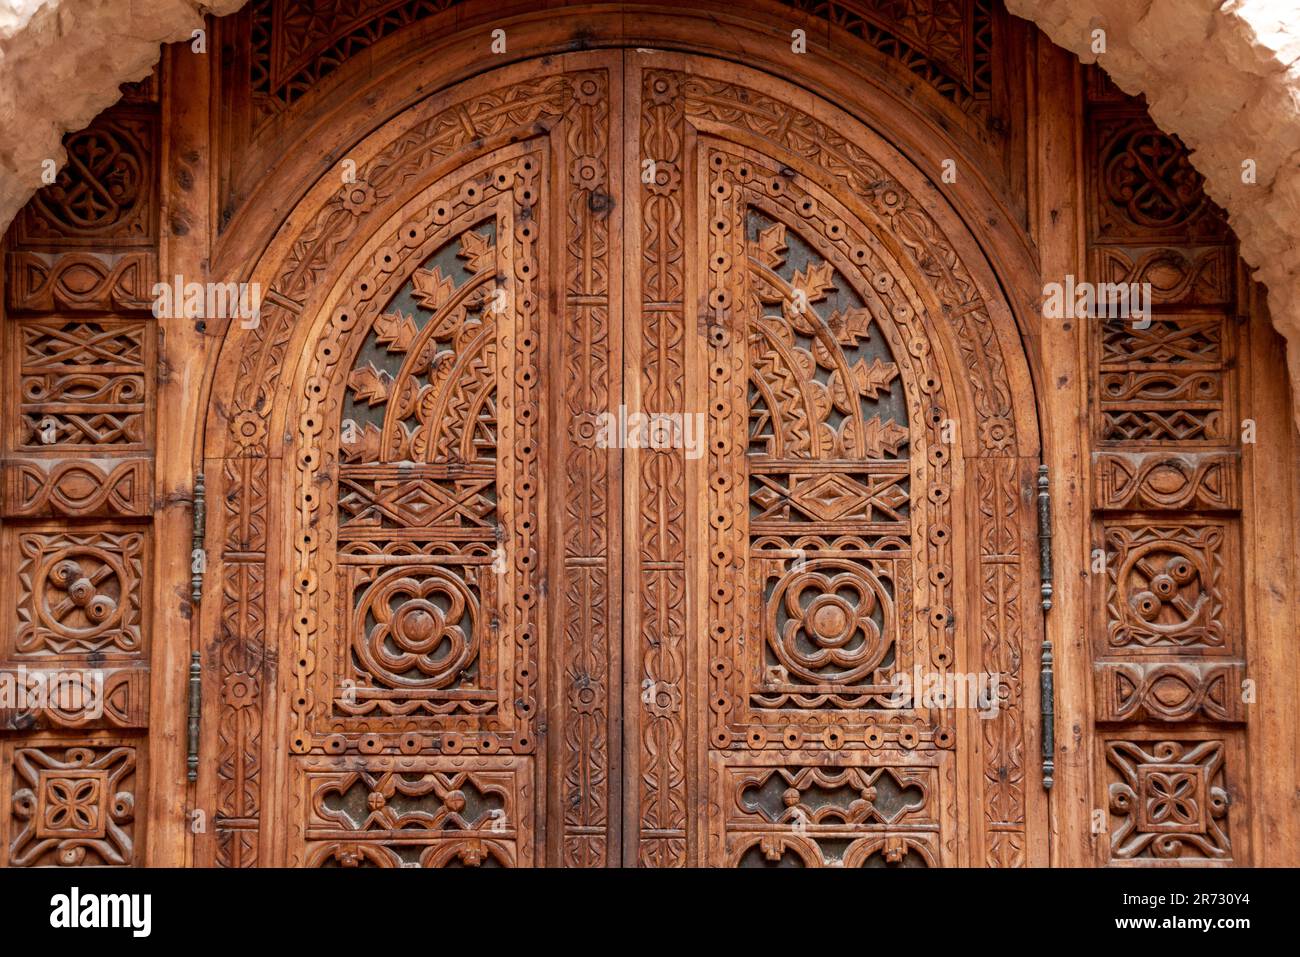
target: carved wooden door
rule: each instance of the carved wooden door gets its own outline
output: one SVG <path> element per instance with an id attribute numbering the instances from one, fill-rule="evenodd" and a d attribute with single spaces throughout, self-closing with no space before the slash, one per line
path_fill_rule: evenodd
<path id="1" fill-rule="evenodd" d="M 217 864 L 281 863 L 330 866 L 562 865 L 923 866 L 1038 861 L 1029 839 L 1040 821 L 1031 692 L 1021 680 L 1021 651 L 1036 639 L 1037 580 L 1027 497 L 1038 450 L 1031 401 L 1016 397 L 990 324 L 1004 306 L 909 185 L 922 182 L 895 153 L 831 107 L 770 77 L 690 56 L 616 50 L 552 58 L 483 75 L 417 106 L 356 149 L 356 180 L 343 183 L 269 277 L 266 349 L 250 349 L 219 407 L 205 470 L 216 510 L 207 532 L 224 598 L 206 625 L 228 637 L 253 621 L 265 643 L 216 642 L 218 760 L 201 772 L 218 820 L 201 853 Z"/>

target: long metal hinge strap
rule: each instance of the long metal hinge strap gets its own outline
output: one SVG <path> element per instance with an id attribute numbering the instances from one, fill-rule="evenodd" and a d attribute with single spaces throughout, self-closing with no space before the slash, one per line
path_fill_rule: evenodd
<path id="1" fill-rule="evenodd" d="M 1044 789 L 1050 790 L 1054 782 L 1054 685 L 1052 644 L 1050 640 L 1043 640 L 1040 668 L 1042 748 L 1042 781 Z"/>
<path id="2" fill-rule="evenodd" d="M 1052 607 L 1053 579 L 1051 549 L 1051 505 L 1048 467 L 1041 464 L 1038 469 L 1037 484 L 1038 528 L 1042 606 L 1045 612 Z"/>
<path id="3" fill-rule="evenodd" d="M 201 656 L 199 652 L 192 652 L 189 674 L 188 744 L 187 757 L 187 779 L 192 782 L 197 780 L 198 774 L 200 730 L 201 688 Z"/>
<path id="4" fill-rule="evenodd" d="M 201 600 L 206 561 L 204 545 L 206 513 L 205 486 L 204 474 L 200 471 L 196 476 L 193 497 L 192 563 L 191 596 L 193 604 L 198 604 Z"/>
<path id="5" fill-rule="evenodd" d="M 1054 782 L 1054 668 L 1052 642 L 1045 638 L 1042 645 L 1040 664 L 1042 782 L 1044 789 L 1050 790 Z M 1053 582 L 1051 548 L 1051 506 L 1048 467 L 1040 464 L 1037 477 L 1037 496 L 1040 557 L 1041 603 L 1045 615 L 1052 608 Z"/>

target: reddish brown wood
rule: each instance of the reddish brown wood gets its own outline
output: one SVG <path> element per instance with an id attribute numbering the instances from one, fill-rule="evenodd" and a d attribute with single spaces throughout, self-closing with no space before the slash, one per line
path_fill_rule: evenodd
<path id="1" fill-rule="evenodd" d="M 1275 758 L 1294 744 L 1294 726 L 1267 728 L 1242 686 L 1258 680 L 1280 696 L 1297 683 L 1282 645 L 1295 610 L 1248 601 L 1248 574 L 1284 595 L 1296 575 L 1294 544 L 1268 526 L 1263 489 L 1295 513 L 1294 437 L 1265 424 L 1266 444 L 1242 442 L 1242 421 L 1287 404 L 1224 218 L 1200 190 L 1181 144 L 1152 126 L 1144 108 L 980 0 L 955 19 L 912 30 L 867 4 L 835 4 L 834 27 L 802 8 L 759 0 L 742 6 L 532 11 L 532 4 L 385 4 L 300 23 L 263 2 L 211 26 L 226 55 L 207 64 L 183 52 L 67 145 L 76 160 L 11 227 L 5 246 L 3 544 L 16 563 L 0 584 L 0 667 L 103 664 L 112 694 L 102 716 L 0 713 L 0 864 L 735 866 L 954 866 L 1229 864 L 1291 861 L 1295 844 L 1269 849 L 1260 821 L 1288 829 Z M 1066 274 L 1096 282 L 1151 282 L 1151 326 L 1040 318 L 1040 291 Z M 258 320 L 150 315 L 154 281 L 258 283 Z M 1052 466 L 1057 590 L 1043 628 L 1033 485 L 1040 462 Z M 896 677 L 997 684 L 993 715 L 951 701 L 893 702 Z M 1056 789 L 1043 792 L 1038 663 L 1045 636 L 1058 656 Z M 186 669 L 193 649 L 204 665 L 198 783 L 184 781 Z M 202 603 L 192 602 L 191 506 L 198 472 L 207 483 Z M 485 36 L 506 28 L 509 54 L 485 63 Z M 790 49 L 792 23 L 808 30 L 808 53 Z"/>

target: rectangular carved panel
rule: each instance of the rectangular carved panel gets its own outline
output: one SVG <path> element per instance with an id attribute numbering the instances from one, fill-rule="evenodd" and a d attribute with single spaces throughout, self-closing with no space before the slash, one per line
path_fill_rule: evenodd
<path id="1" fill-rule="evenodd" d="M 344 759 L 313 757 L 295 762 L 295 801 L 302 809 L 295 817 L 303 822 L 299 848 L 290 851 L 296 865 L 319 867 L 392 867 L 515 866 L 532 862 L 533 759 L 528 757 L 351 757 Z"/>
<path id="2" fill-rule="evenodd" d="M 1155 316 L 1147 320 L 1114 320 L 1097 323 L 1099 342 L 1099 437 L 1106 442 L 1173 443 L 1223 442 L 1232 436 L 1231 407 L 1226 371 L 1230 354 L 1225 315 Z"/>
<path id="3" fill-rule="evenodd" d="M 46 729 L 144 728 L 147 724 L 149 673 L 143 668 L 109 668 L 51 664 L 41 668 L 23 666 L 0 668 L 0 729 L 28 732 Z"/>
<path id="4" fill-rule="evenodd" d="M 90 518 L 143 517 L 151 514 L 153 506 L 153 459 L 132 457 L 128 458 L 19 459 L 3 462 L 3 516 L 8 517 L 65 517 Z"/>
<path id="5" fill-rule="evenodd" d="M 1097 662 L 1094 666 L 1095 720 L 1109 722 L 1132 721 L 1180 722 L 1202 720 L 1232 723 L 1245 720 L 1245 708 L 1242 698 L 1242 684 L 1246 671 L 1242 662 L 1179 660 L 1147 662 Z"/>
<path id="6" fill-rule="evenodd" d="M 1173 509 L 1234 510 L 1240 508 L 1240 453 L 1234 452 L 1180 453 L 1107 451 L 1093 453 L 1093 507 L 1100 510 L 1155 510 Z"/>
<path id="7" fill-rule="evenodd" d="M 1090 323 L 1092 455 L 1089 498 L 1096 530 L 1092 543 L 1092 715 L 1097 752 L 1095 807 L 1107 807 L 1109 840 L 1100 844 L 1099 863 L 1132 866 L 1247 863 L 1245 821 L 1233 775 L 1244 774 L 1245 735 L 1230 726 L 1246 723 L 1245 600 L 1240 512 L 1246 503 L 1238 425 L 1244 414 L 1237 375 L 1239 274 L 1235 241 L 1222 210 L 1207 196 L 1184 143 L 1156 128 L 1142 101 L 1124 95 L 1096 66 L 1086 69 L 1086 228 L 1089 280 L 1102 284 L 1137 284 L 1139 310 L 1127 317 Z M 1115 724 L 1140 724 L 1145 730 L 1115 730 Z"/>
<path id="8" fill-rule="evenodd" d="M 14 335 L 18 378 L 17 413 L 12 442 L 21 449 L 44 450 L 107 448 L 117 451 L 145 450 L 153 433 L 148 420 L 154 350 L 151 326 L 145 322 L 58 320 L 16 323 Z"/>
<path id="9" fill-rule="evenodd" d="M 9 838 L 2 864 L 9 866 L 128 866 L 141 863 L 136 837 L 136 820 L 143 817 L 144 749 L 137 746 L 137 740 L 127 739 L 81 743 L 37 741 L 8 743 L 4 749 L 5 799 Z"/>
<path id="10" fill-rule="evenodd" d="M 150 250 L 130 250 L 111 252 L 84 250 L 61 253 L 17 250 L 7 253 L 8 307 L 16 311 L 49 312 L 62 310 L 77 311 L 121 311 L 150 309 L 153 301 L 152 290 L 158 272 L 156 255 Z"/>
<path id="11" fill-rule="evenodd" d="M 941 864 L 939 812 L 940 768 L 894 755 L 889 765 L 850 751 L 833 760 L 806 752 L 730 757 L 714 751 L 711 755 L 712 801 L 721 813 L 711 822 L 710 865 L 733 867 L 932 867 Z"/>

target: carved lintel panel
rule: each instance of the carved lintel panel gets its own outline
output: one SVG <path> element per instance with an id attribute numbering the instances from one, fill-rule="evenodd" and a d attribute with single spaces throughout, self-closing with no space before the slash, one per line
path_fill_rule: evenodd
<path id="1" fill-rule="evenodd" d="M 1242 663 L 1207 660 L 1181 660 L 1150 662 L 1103 661 L 1094 665 L 1095 720 L 1110 722 L 1160 721 L 1165 722 L 1210 721 L 1230 723 L 1245 721 L 1246 709 L 1243 701 L 1245 670 Z"/>
<path id="2" fill-rule="evenodd" d="M 133 741 L 112 742 L 97 741 L 92 744 L 44 743 L 6 745 L 4 770 L 9 783 L 9 844 L 4 864 L 11 866 L 126 866 L 140 863 L 136 839 L 137 817 L 143 817 L 141 786 L 146 779 L 143 753 Z"/>

